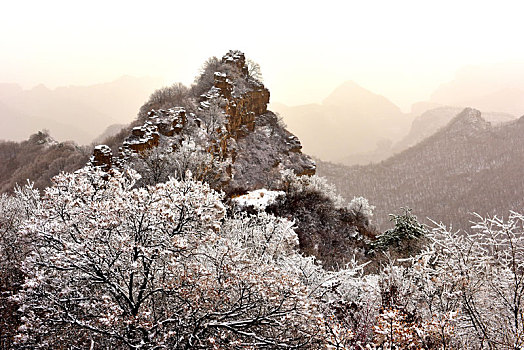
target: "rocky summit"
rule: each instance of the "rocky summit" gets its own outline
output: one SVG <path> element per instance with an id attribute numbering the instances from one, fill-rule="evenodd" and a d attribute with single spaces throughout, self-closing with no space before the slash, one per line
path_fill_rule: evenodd
<path id="1" fill-rule="evenodd" d="M 108 155 L 108 148 L 98 145 L 92 158 L 92 165 L 107 169 L 114 166 L 123 167 L 127 160 L 139 157 L 145 157 L 154 150 L 159 148 L 171 152 L 177 151 L 183 145 L 191 144 L 195 152 L 203 152 L 225 165 L 221 187 L 227 190 L 250 190 L 266 187 L 280 177 L 280 172 L 285 169 L 291 169 L 298 175 L 313 175 L 315 171 L 315 163 L 311 158 L 301 152 L 301 144 L 297 137 L 285 129 L 276 114 L 267 109 L 271 93 L 263 84 L 250 73 L 244 53 L 237 51 L 229 51 L 216 66 L 216 70 L 212 76 L 212 84 L 204 94 L 190 96 L 184 106 L 173 106 L 163 109 L 153 109 L 148 112 L 143 124 L 134 127 L 120 148 L 119 156 Z"/>

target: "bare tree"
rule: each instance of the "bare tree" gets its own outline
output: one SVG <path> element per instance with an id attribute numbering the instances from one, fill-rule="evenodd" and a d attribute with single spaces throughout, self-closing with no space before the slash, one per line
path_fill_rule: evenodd
<path id="1" fill-rule="evenodd" d="M 207 104 L 201 111 L 199 116 L 203 123 L 203 127 L 208 135 L 215 135 L 222 132 L 223 127 L 225 127 L 226 119 L 224 108 L 226 102 L 219 98 L 215 98 L 205 103 Z"/>
<path id="2" fill-rule="evenodd" d="M 147 113 L 153 109 L 165 109 L 175 107 L 183 107 L 191 111 L 193 107 L 190 98 L 190 90 L 181 83 L 176 83 L 171 86 L 162 88 L 157 90 L 150 95 L 149 99 L 140 109 L 138 115 L 138 120 L 143 121 L 147 118 Z"/>
<path id="3" fill-rule="evenodd" d="M 263 78 L 262 77 L 261 69 L 260 65 L 256 62 L 250 59 L 247 59 L 246 64 L 247 64 L 248 72 L 248 77 L 256 81 L 261 82 L 262 82 Z"/>
<path id="4" fill-rule="evenodd" d="M 200 74 L 195 80 L 193 85 L 191 89 L 193 96 L 198 99 L 201 95 L 206 93 L 214 84 L 214 73 L 220 71 L 223 66 L 222 62 L 218 58 L 214 56 L 208 59 L 203 65 L 200 70 Z"/>

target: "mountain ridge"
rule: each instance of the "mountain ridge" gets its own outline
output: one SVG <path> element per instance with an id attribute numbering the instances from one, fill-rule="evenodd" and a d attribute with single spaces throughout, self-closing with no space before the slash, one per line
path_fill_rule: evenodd
<path id="1" fill-rule="evenodd" d="M 368 90 L 351 81 L 348 81 L 340 85 L 319 104 L 313 104 L 294 106 L 287 106 L 283 104 L 274 103 L 274 109 L 284 117 L 284 121 L 288 126 L 302 141 L 305 152 L 321 159 L 336 160 L 349 153 L 356 153 L 374 150 L 376 144 L 385 140 L 397 140 L 402 136 L 410 121 L 409 117 L 401 112 L 399 108 L 386 98 Z"/>
<path id="2" fill-rule="evenodd" d="M 24 139 L 33 133 L 44 128 L 50 129 L 52 135 L 60 141 L 73 140 L 81 144 L 89 144 L 111 124 L 124 122 L 129 123 L 135 118 L 138 108 L 154 89 L 160 87 L 160 82 L 155 78 L 137 78 L 125 76 L 111 82 L 82 86 L 57 87 L 52 90 L 41 84 L 30 89 L 22 89 L 19 85 L 6 83 L 0 84 L 0 102 L 10 109 L 7 111 L 1 111 L 0 118 L 11 121 L 0 132 L 0 139 L 19 141 Z M 17 122 L 12 116 L 19 116 L 24 115 L 25 124 Z"/>
<path id="3" fill-rule="evenodd" d="M 317 161 L 317 172 L 335 185 L 347 200 L 355 196 L 363 196 L 376 206 L 376 223 L 381 227 L 387 224 L 388 214 L 398 212 L 401 207 L 409 207 L 426 222 L 426 217 L 449 224 L 464 230 L 469 229 L 470 212 L 477 212 L 481 215 L 503 215 L 509 210 L 524 206 L 524 202 L 520 194 L 524 192 L 524 184 L 520 176 L 524 171 L 524 141 L 521 136 L 524 131 L 524 124 L 522 118 L 494 127 L 483 119 L 479 111 L 472 109 L 466 109 L 443 128 L 415 145 L 381 162 L 364 166 L 345 166 Z"/>

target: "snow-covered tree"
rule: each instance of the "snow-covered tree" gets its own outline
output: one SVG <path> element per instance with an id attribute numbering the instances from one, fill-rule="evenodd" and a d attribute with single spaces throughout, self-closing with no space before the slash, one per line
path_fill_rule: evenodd
<path id="1" fill-rule="evenodd" d="M 436 271 L 436 280 L 453 287 L 460 305 L 457 333 L 461 346 L 467 348 L 507 348 L 518 349 L 524 347 L 524 308 L 523 304 L 524 294 L 524 215 L 512 211 L 506 221 L 499 217 L 487 218 L 478 217 L 471 234 L 451 231 L 440 223 L 431 236 L 432 246 L 426 253 Z"/>
<path id="2" fill-rule="evenodd" d="M 14 190 L 14 195 L 12 196 L 5 194 L 0 194 L 0 348 L 9 348 L 13 341 L 13 337 L 16 333 L 16 328 L 19 324 L 20 320 L 20 316 L 16 311 L 19 305 L 10 299 L 20 288 L 24 280 L 24 276 L 21 270 L 21 265 L 31 248 L 31 237 L 25 237 L 19 234 L 19 229 L 24 220 L 28 219 L 39 206 L 39 192 L 33 187 L 33 183 L 28 182 L 24 187 L 16 186 Z"/>
<path id="3" fill-rule="evenodd" d="M 288 221 L 264 214 L 258 217 L 232 218 L 221 224 L 225 214 L 220 195 L 203 183 L 189 179 L 179 181 L 174 179 L 152 186 L 133 188 L 138 176 L 134 171 L 106 173 L 87 168 L 72 174 L 62 174 L 54 179 L 55 184 L 46 190 L 42 198 L 42 205 L 24 226 L 23 234 L 35 237 L 35 251 L 26 260 L 23 267 L 27 277 L 23 290 L 15 298 L 22 305 L 23 321 L 18 339 L 21 346 L 46 348 L 63 346 L 74 347 L 122 347 L 134 349 L 172 348 L 278 348 L 318 346 L 324 338 L 322 317 L 314 300 L 309 297 L 308 290 L 299 278 L 279 262 L 283 257 L 296 255 L 296 237 Z"/>
<path id="4" fill-rule="evenodd" d="M 13 196 L 4 193 L 0 195 L 0 264 L 9 264 L 20 261 L 20 256 L 23 256 L 23 250 L 25 245 L 22 241 L 22 237 L 18 234 L 18 230 L 23 221 L 31 217 L 40 204 L 40 196 L 39 191 L 35 189 L 33 183 L 29 182 L 22 187 L 17 185 L 14 190 Z"/>
<path id="5" fill-rule="evenodd" d="M 281 170 L 281 178 L 279 186 L 281 188 L 287 192 L 291 193 L 302 192 L 318 192 L 330 199 L 336 207 L 342 207 L 345 201 L 337 192 L 336 188 L 331 184 L 329 184 L 325 178 L 316 175 L 310 176 L 302 176 L 296 175 L 294 171 L 290 169 Z"/>
<path id="6" fill-rule="evenodd" d="M 524 309 L 522 305 L 524 294 L 524 216 L 513 211 L 507 219 L 479 217 L 470 234 L 459 231 L 453 231 L 440 224 L 427 234 L 428 246 L 416 256 L 385 266 L 380 274 L 381 313 L 377 319 L 375 343 L 386 348 L 402 341 L 407 346 L 428 348 L 495 349 L 518 349 L 522 347 Z"/>
<path id="7" fill-rule="evenodd" d="M 161 144 L 149 151 L 138 154 L 132 154 L 131 167 L 137 171 L 142 177 L 138 180 L 138 186 L 154 185 L 158 183 L 165 182 L 171 177 L 181 180 L 186 179 L 186 175 L 190 174 L 191 179 L 208 183 L 215 188 L 226 179 L 225 169 L 228 165 L 227 161 L 220 161 L 212 155 L 204 150 L 193 141 L 184 140 L 174 151 L 173 146 L 169 144 Z"/>
<path id="8" fill-rule="evenodd" d="M 375 208 L 375 206 L 369 204 L 369 202 L 366 198 L 362 197 L 354 197 L 348 205 L 348 209 L 353 212 L 353 214 L 361 220 L 369 223 L 373 215 L 373 211 Z"/>
<path id="9" fill-rule="evenodd" d="M 373 236 L 369 219 L 348 208 L 342 198 L 338 195 L 334 186 L 327 183 L 326 179 L 318 176 L 298 176 L 291 170 L 282 170 L 280 182 L 275 187 L 286 194 L 277 198 L 274 204 L 268 206 L 268 211 L 282 217 L 292 217 L 296 219 L 296 231 L 300 240 L 300 248 L 305 255 L 312 255 L 319 259 L 325 268 L 334 269 L 340 269 L 355 256 L 360 259 L 364 257 L 365 243 L 362 236 Z"/>
<path id="10" fill-rule="evenodd" d="M 23 291 L 19 296 L 25 323 L 22 329 L 20 340 L 34 346 L 53 347 L 65 338 L 74 345 L 100 341 L 119 342 L 133 346 L 158 343 L 165 334 L 160 331 L 177 310 L 169 305 L 176 297 L 173 293 L 183 286 L 185 278 L 180 262 L 184 256 L 192 254 L 196 245 L 217 229 L 224 212 L 219 195 L 201 183 L 190 180 L 181 182 L 174 180 L 148 188 L 132 189 L 136 176 L 135 172 L 107 174 L 86 168 L 74 174 L 62 174 L 54 179 L 55 184 L 44 192 L 42 206 L 25 226 L 25 234 L 35 237 L 35 252 L 25 261 L 24 269 L 28 276 Z"/>

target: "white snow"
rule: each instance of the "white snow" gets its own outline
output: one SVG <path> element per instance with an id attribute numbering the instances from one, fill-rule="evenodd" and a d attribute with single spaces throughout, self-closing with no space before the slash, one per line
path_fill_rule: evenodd
<path id="1" fill-rule="evenodd" d="M 257 190 L 251 191 L 244 195 L 236 197 L 232 199 L 239 205 L 243 207 L 252 206 L 259 210 L 263 210 L 269 205 L 273 203 L 277 197 L 281 195 L 285 195 L 284 191 L 273 191 L 265 189 L 261 189 Z"/>
<path id="2" fill-rule="evenodd" d="M 94 149 L 101 152 L 101 153 L 106 154 L 111 154 L 111 148 L 109 146 L 105 145 L 97 145 Z"/>

